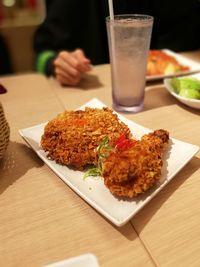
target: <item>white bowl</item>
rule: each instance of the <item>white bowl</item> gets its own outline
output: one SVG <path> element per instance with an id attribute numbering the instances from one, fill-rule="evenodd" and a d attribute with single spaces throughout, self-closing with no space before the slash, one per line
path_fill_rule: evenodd
<path id="1" fill-rule="evenodd" d="M 168 78 L 164 79 L 164 84 L 169 93 L 172 95 L 178 100 L 184 104 L 188 106 L 196 109 L 200 109 L 200 100 L 187 98 L 185 97 L 183 97 L 175 93 L 171 85 L 171 82 L 172 78 Z M 182 78 L 185 77 L 194 77 L 200 80 L 200 74 L 198 74 L 200 73 L 188 76 L 181 76 Z"/>

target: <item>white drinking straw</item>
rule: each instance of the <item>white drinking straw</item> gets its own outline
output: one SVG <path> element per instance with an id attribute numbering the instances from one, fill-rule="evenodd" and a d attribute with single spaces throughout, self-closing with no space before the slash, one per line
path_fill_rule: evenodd
<path id="1" fill-rule="evenodd" d="M 113 1 L 111 0 L 109 0 L 109 8 L 110 20 L 114 20 L 114 16 L 113 7 Z"/>
<path id="2" fill-rule="evenodd" d="M 110 19 L 109 23 L 110 33 L 110 49 L 108 50 L 111 50 L 110 53 L 111 67 L 114 67 L 115 65 L 115 58 L 113 54 L 114 54 L 115 48 L 114 27 L 111 22 L 114 22 L 114 17 L 113 4 L 113 0 L 108 0 L 109 6 L 109 11 Z"/>

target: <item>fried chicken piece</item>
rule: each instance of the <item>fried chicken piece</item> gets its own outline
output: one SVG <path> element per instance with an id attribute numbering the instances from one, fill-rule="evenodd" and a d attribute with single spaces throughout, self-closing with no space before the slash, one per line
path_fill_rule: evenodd
<path id="1" fill-rule="evenodd" d="M 162 158 L 163 153 L 167 144 L 169 140 L 169 135 L 167 131 L 160 129 L 162 130 L 157 130 L 152 133 L 147 134 L 142 137 L 141 141 L 138 141 L 133 147 L 123 150 L 118 150 L 111 152 L 109 156 L 104 160 L 102 168 L 102 175 L 104 178 L 104 183 L 114 195 L 132 198 L 146 191 L 155 184 L 157 180 L 161 177 L 161 171 L 163 163 Z"/>
<path id="2" fill-rule="evenodd" d="M 109 108 L 98 109 L 94 108 L 86 108 L 85 110 L 67 111 L 59 115 L 54 119 L 48 122 L 44 130 L 44 133 L 41 139 L 41 145 L 44 150 L 48 152 L 47 156 L 58 163 L 76 168 L 76 169 L 81 170 L 85 168 L 89 164 L 97 164 L 97 149 L 96 149 L 104 137 L 108 137 L 110 145 L 114 146 L 117 138 L 123 133 L 130 139 L 131 135 L 129 128 L 122 122 L 118 118 Z"/>

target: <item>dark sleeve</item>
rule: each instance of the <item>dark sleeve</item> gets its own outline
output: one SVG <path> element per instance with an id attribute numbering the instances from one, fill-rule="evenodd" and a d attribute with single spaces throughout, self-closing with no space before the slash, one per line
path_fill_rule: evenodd
<path id="1" fill-rule="evenodd" d="M 90 59 L 93 65 L 108 63 L 109 58 L 108 53 L 107 35 L 106 30 L 105 18 L 108 14 L 108 4 L 107 0 L 46 0 L 47 8 L 47 14 L 45 19 L 36 32 L 34 36 L 34 49 L 36 56 L 36 62 L 39 55 L 43 54 L 43 60 L 45 56 L 43 52 L 47 51 L 55 55 L 62 50 L 72 51 L 78 48 L 82 49 L 87 57 Z M 47 62 L 51 63 L 52 59 Z M 46 69 L 46 74 L 49 73 Z"/>
<path id="2" fill-rule="evenodd" d="M 82 4 L 80 0 L 46 0 L 46 16 L 43 22 L 36 31 L 34 38 L 34 49 L 36 53 L 40 52 L 44 50 L 51 50 L 58 51 L 64 49 L 71 50 L 75 48 L 77 41 L 77 36 L 75 33 L 80 30 L 81 22 L 81 17 L 82 15 L 80 11 Z"/>
<path id="3" fill-rule="evenodd" d="M 167 48 L 177 52 L 195 50 L 200 48 L 200 0 L 184 0 L 180 1 L 168 0 L 159 1 L 161 0 L 150 0 L 150 12 L 154 17 L 154 21 L 152 38 L 151 49 L 160 49 Z"/>
<path id="4" fill-rule="evenodd" d="M 13 69 L 12 66 L 9 52 L 6 41 L 4 40 L 3 36 L 0 35 L 0 75 L 9 74 L 13 73 Z"/>
<path id="5" fill-rule="evenodd" d="M 56 53 L 61 50 L 66 50 L 71 51 L 78 47 L 79 40 L 80 36 L 76 33 L 79 31 L 82 19 L 82 9 L 83 1 L 79 0 L 46 0 L 46 15 L 44 21 L 39 26 L 34 35 L 33 42 L 33 46 L 35 54 L 35 61 L 37 62 L 38 58 L 42 52 L 47 51 L 53 51 Z M 47 60 L 45 74 L 51 75 L 53 69 L 51 65 L 53 56 Z"/>

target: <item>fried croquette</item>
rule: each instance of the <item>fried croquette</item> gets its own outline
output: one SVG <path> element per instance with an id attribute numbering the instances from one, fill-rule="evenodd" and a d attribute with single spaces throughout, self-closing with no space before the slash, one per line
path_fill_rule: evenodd
<path id="1" fill-rule="evenodd" d="M 148 134 L 144 135 L 140 141 L 136 142 L 134 146 L 127 148 L 124 150 L 116 150 L 112 151 L 109 155 L 104 161 L 102 167 L 102 175 L 104 179 L 104 183 L 111 193 L 117 196 L 131 198 L 137 196 L 137 195 L 146 191 L 155 184 L 157 180 L 161 177 L 161 170 L 163 165 L 162 156 L 165 150 L 165 148 L 169 140 L 169 133 L 166 131 L 161 129 Z"/>
<path id="2" fill-rule="evenodd" d="M 131 135 L 129 128 L 124 123 L 119 120 L 117 115 L 113 113 L 113 111 L 108 108 L 99 109 L 86 107 L 85 110 L 69 111 L 65 111 L 46 124 L 41 140 L 41 146 L 47 153 L 48 158 L 54 160 L 58 163 L 72 167 L 79 170 L 83 170 L 88 164 L 97 164 L 97 148 L 104 137 L 108 137 L 110 145 L 113 146 L 121 134 L 125 134 L 128 139 Z"/>

